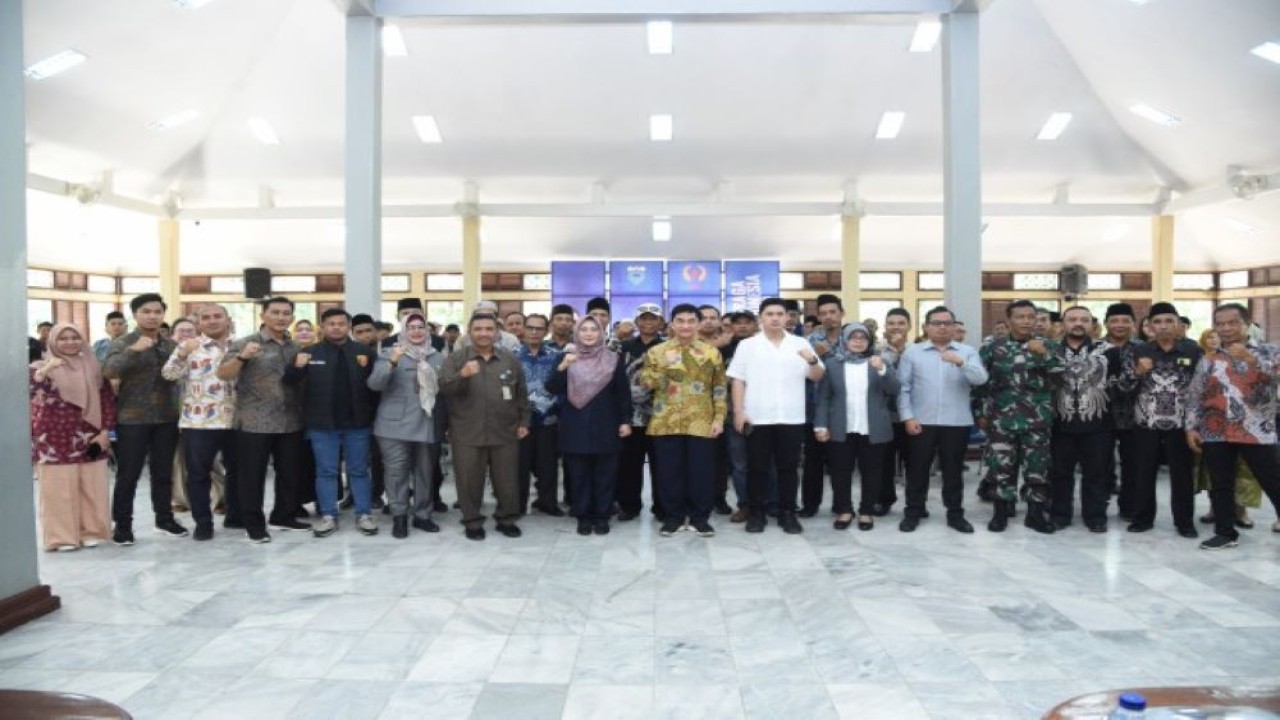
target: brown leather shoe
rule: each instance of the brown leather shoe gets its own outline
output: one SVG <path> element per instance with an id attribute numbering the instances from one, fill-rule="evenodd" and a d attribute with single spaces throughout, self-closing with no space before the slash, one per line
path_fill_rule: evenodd
<path id="1" fill-rule="evenodd" d="M 730 516 L 730 523 L 743 523 L 748 519 L 749 511 L 745 508 L 739 508 Z"/>

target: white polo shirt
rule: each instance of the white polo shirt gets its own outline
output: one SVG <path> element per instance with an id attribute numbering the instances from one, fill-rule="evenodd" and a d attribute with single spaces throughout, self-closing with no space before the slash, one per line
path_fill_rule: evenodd
<path id="1" fill-rule="evenodd" d="M 805 381 L 810 366 L 799 353 L 811 347 L 802 337 L 787 332 L 776 346 L 762 332 L 739 343 L 727 372 L 729 378 L 745 381 L 746 385 L 744 403 L 746 414 L 753 425 L 799 425 L 805 423 Z"/>

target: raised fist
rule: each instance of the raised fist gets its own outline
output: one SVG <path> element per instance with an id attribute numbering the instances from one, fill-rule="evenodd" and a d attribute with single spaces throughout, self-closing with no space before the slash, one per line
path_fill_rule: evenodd
<path id="1" fill-rule="evenodd" d="M 1143 376 L 1150 372 L 1154 369 L 1154 361 L 1148 357 L 1143 357 L 1138 359 L 1135 367 L 1135 371 L 1138 376 Z"/>
<path id="2" fill-rule="evenodd" d="M 478 361 L 474 359 L 464 364 L 459 373 L 461 377 L 466 378 L 479 374 L 480 368 Z"/>
<path id="3" fill-rule="evenodd" d="M 141 353 L 151 349 L 155 344 L 154 340 L 145 336 L 141 336 L 129 349 L 137 353 Z"/>
<path id="4" fill-rule="evenodd" d="M 1048 348 L 1042 339 L 1038 338 L 1032 338 L 1027 344 L 1028 351 L 1037 355 L 1044 355 L 1048 353 Z"/>
<path id="5" fill-rule="evenodd" d="M 883 359 L 877 355 L 873 355 L 868 362 L 872 369 L 878 372 L 884 369 L 885 365 Z"/>
<path id="6" fill-rule="evenodd" d="M 311 359 L 311 355 L 308 353 L 298 353 L 295 359 L 295 367 L 299 368 L 299 369 L 307 367 Z"/>
<path id="7" fill-rule="evenodd" d="M 562 360 L 558 367 L 559 370 L 566 370 L 574 364 L 578 358 L 576 354 L 572 353 L 564 353 Z"/>
<path id="8" fill-rule="evenodd" d="M 255 342 L 248 342 L 239 353 L 239 357 L 246 360 L 257 357 L 261 351 L 261 347 L 259 343 Z"/>
<path id="9" fill-rule="evenodd" d="M 185 340 L 180 346 L 180 356 L 184 359 L 200 348 L 200 343 L 198 339 L 192 339 Z"/>
<path id="10" fill-rule="evenodd" d="M 391 351 L 389 358 L 390 362 L 394 364 L 399 362 L 401 358 L 405 355 L 405 348 L 401 345 L 396 345 Z"/>
<path id="11" fill-rule="evenodd" d="M 941 355 L 941 359 L 945 362 L 952 364 L 958 367 L 963 365 L 964 361 L 963 357 L 954 351 L 948 350 Z"/>

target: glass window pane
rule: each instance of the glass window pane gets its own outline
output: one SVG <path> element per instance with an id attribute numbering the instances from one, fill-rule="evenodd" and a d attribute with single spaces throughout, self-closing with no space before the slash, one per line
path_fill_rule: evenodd
<path id="1" fill-rule="evenodd" d="M 463 290 L 463 276 L 460 274 L 427 274 L 426 279 L 426 288 L 430 291 L 459 291 Z"/>
<path id="2" fill-rule="evenodd" d="M 1201 333 L 1205 330 L 1212 328 L 1212 315 L 1215 302 L 1208 300 L 1179 300 L 1176 304 L 1179 313 L 1191 320 L 1191 326 L 1185 337 L 1194 341 L 1198 341 Z"/>
<path id="3" fill-rule="evenodd" d="M 316 280 L 314 276 L 273 276 L 271 280 L 272 292 L 277 293 L 308 293 L 315 292 L 316 284 Z"/>
<path id="4" fill-rule="evenodd" d="M 381 276 L 381 290 L 384 292 L 410 292 L 411 283 L 409 274 L 390 274 Z"/>
<path id="5" fill-rule="evenodd" d="M 382 301 L 379 307 L 380 317 L 374 319 L 376 320 L 390 322 L 393 326 L 393 333 L 399 333 L 397 301 Z"/>
<path id="6" fill-rule="evenodd" d="M 111 276 L 89 275 L 87 287 L 90 292 L 109 294 L 117 294 L 117 283 L 116 278 Z"/>
<path id="7" fill-rule="evenodd" d="M 117 308 L 114 303 L 106 302 L 90 302 L 88 305 L 88 327 L 91 340 L 95 340 L 107 337 L 105 330 L 106 316 Z"/>
<path id="8" fill-rule="evenodd" d="M 211 278 L 211 292 L 215 294 L 233 294 L 243 296 L 245 291 L 244 280 L 242 276 L 216 276 Z"/>
<path id="9" fill-rule="evenodd" d="M 1015 273 L 1014 278 L 1014 290 L 1057 290 L 1059 287 L 1059 275 L 1056 273 Z"/>
<path id="10" fill-rule="evenodd" d="M 780 290 L 804 290 L 804 274 L 800 272 L 779 272 Z"/>
<path id="11" fill-rule="evenodd" d="M 1120 273 L 1088 273 L 1088 286 L 1090 291 L 1105 290 L 1120 290 L 1122 287 L 1122 279 Z"/>
<path id="12" fill-rule="evenodd" d="M 27 315 L 29 332 L 33 338 L 36 334 L 35 329 L 38 324 L 42 322 L 53 322 L 54 318 L 54 308 L 53 301 L 41 299 L 28 299 L 27 304 Z"/>
<path id="13" fill-rule="evenodd" d="M 465 329 L 465 320 L 462 301 L 444 301 L 434 300 L 426 302 L 426 308 L 428 320 L 443 325 L 456 324 Z"/>
<path id="14" fill-rule="evenodd" d="M 546 291 L 551 290 L 551 275 L 548 273 L 541 273 L 535 274 L 531 273 L 529 274 L 524 274 L 522 279 L 524 290 L 537 290 Z"/>
<path id="15" fill-rule="evenodd" d="M 1235 289 L 1249 287 L 1249 271 L 1240 271 L 1224 272 L 1219 275 L 1219 287 L 1222 289 Z"/>
<path id="16" fill-rule="evenodd" d="M 146 293 L 156 293 L 160 292 L 160 281 L 158 277 L 125 277 L 121 279 L 121 293 L 127 295 L 136 295 Z"/>
<path id="17" fill-rule="evenodd" d="M 896 272 L 868 272 L 859 274 L 859 285 L 861 289 L 874 290 L 897 290 L 901 289 L 901 274 Z"/>
<path id="18" fill-rule="evenodd" d="M 223 304 L 232 323 L 232 336 L 238 338 L 247 336 L 257 332 L 260 319 L 260 312 L 256 303 L 245 301 L 247 302 L 229 302 Z"/>
<path id="19" fill-rule="evenodd" d="M 27 287 L 38 288 L 54 288 L 54 272 L 45 270 L 27 269 Z"/>
<path id="20" fill-rule="evenodd" d="M 945 274 L 941 272 L 919 272 L 917 284 L 919 290 L 943 290 L 945 283 Z"/>
<path id="21" fill-rule="evenodd" d="M 860 319 L 873 319 L 877 322 L 880 329 L 877 337 L 882 338 L 886 315 L 892 309 L 900 307 L 901 303 L 899 300 L 861 300 L 859 303 Z"/>
<path id="22" fill-rule="evenodd" d="M 1211 273 L 1175 273 L 1173 280 L 1173 286 L 1175 290 L 1211 290 L 1215 288 L 1214 275 Z"/>
<path id="23" fill-rule="evenodd" d="M 523 302 L 522 311 L 526 316 L 535 313 L 541 314 L 549 318 L 551 314 L 552 302 L 548 300 L 528 300 Z"/>

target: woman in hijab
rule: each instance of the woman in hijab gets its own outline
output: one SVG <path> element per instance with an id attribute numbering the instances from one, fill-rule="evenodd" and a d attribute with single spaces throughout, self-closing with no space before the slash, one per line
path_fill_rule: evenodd
<path id="1" fill-rule="evenodd" d="M 313 323 L 305 319 L 301 319 L 296 321 L 293 327 L 293 341 L 300 347 L 304 348 L 317 342 L 317 335 Z"/>
<path id="2" fill-rule="evenodd" d="M 615 496 L 615 484 L 622 439 L 630 435 L 632 410 L 630 386 L 621 357 L 605 347 L 605 332 L 596 319 L 589 316 L 580 321 L 575 330 L 573 345 L 566 352 L 555 374 L 547 383 L 548 390 L 559 395 L 561 399 L 559 448 L 564 458 L 567 478 L 572 488 L 572 514 L 578 518 L 578 535 L 607 534 Z"/>
<path id="3" fill-rule="evenodd" d="M 30 388 L 33 462 L 37 469 L 39 485 L 39 512 L 43 546 L 46 551 L 68 551 L 100 544 L 110 537 L 110 522 L 106 460 L 110 445 L 108 433 L 115 428 L 116 406 L 110 384 L 103 377 L 96 357 L 89 351 L 79 331 L 72 324 L 62 323 L 52 328 L 47 356 L 30 365 Z"/>
<path id="4" fill-rule="evenodd" d="M 381 450 L 386 487 L 393 519 L 392 536 L 398 539 L 407 538 L 409 525 L 427 532 L 439 532 L 440 528 L 432 519 L 432 486 L 438 448 L 435 420 L 443 410 L 436 377 L 445 357 L 432 347 L 426 319 L 419 311 L 406 315 L 398 343 L 380 355 L 367 382 L 370 389 L 381 394 L 373 429 Z M 410 508 L 410 486 L 414 497 Z"/>
<path id="5" fill-rule="evenodd" d="M 861 323 L 850 323 L 842 331 L 842 342 L 846 351 L 843 357 L 827 356 L 825 375 L 817 387 L 814 426 L 815 436 L 821 442 L 829 441 L 828 448 L 835 510 L 838 516 L 834 523 L 836 530 L 848 529 L 853 519 L 852 493 L 852 475 L 856 466 L 861 475 L 861 495 L 858 512 L 859 530 L 870 530 L 874 526 L 873 507 L 880 497 L 880 486 L 886 444 L 893 440 L 891 409 L 900 386 L 893 368 L 874 353 L 871 332 Z"/>

